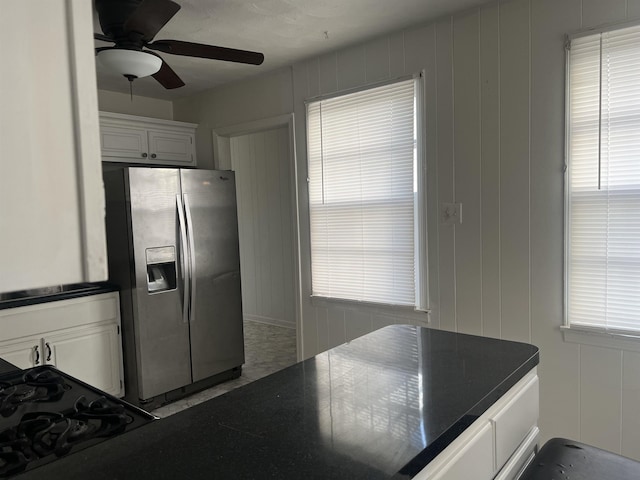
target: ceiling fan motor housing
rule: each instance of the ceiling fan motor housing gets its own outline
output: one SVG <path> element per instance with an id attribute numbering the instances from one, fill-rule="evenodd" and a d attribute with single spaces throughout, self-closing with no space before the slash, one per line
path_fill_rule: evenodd
<path id="1" fill-rule="evenodd" d="M 99 21 L 102 30 L 105 35 L 113 39 L 116 44 L 123 42 L 128 43 L 130 40 L 130 32 L 126 32 L 124 25 L 127 20 L 132 16 L 142 1 L 143 0 L 95 0 L 95 6 L 98 13 Z M 139 47 L 142 48 L 142 33 L 140 37 Z"/>

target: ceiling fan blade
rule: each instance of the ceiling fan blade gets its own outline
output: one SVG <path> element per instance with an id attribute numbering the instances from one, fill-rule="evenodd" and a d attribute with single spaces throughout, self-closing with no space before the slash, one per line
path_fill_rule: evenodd
<path id="1" fill-rule="evenodd" d="M 114 43 L 114 41 L 112 39 L 105 35 L 97 33 L 94 33 L 94 39 L 106 42 Z"/>
<path id="2" fill-rule="evenodd" d="M 142 35 L 143 42 L 150 42 L 162 28 L 180 9 L 180 5 L 170 0 L 143 0 L 124 23 L 124 32 L 136 32 Z"/>
<path id="3" fill-rule="evenodd" d="M 175 40 L 159 40 L 151 44 L 147 44 L 147 48 L 167 53 L 178 55 L 195 57 L 258 65 L 262 64 L 265 56 L 261 53 L 222 47 Z"/>
<path id="4" fill-rule="evenodd" d="M 154 79 L 158 81 L 164 88 L 169 89 L 173 89 L 181 87 L 185 85 L 185 84 L 175 72 L 169 67 L 167 63 L 163 60 L 160 70 L 156 73 L 152 75 Z"/>

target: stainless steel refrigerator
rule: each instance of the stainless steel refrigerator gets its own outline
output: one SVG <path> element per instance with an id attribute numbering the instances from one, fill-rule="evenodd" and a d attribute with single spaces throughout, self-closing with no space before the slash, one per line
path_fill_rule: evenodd
<path id="1" fill-rule="evenodd" d="M 239 376 L 244 359 L 238 231 L 234 173 L 229 171 L 111 166 L 105 169 L 104 176 L 107 205 L 106 216 L 110 280 L 120 286 L 125 370 L 125 399 L 137 404 L 153 407 L 225 379 Z"/>

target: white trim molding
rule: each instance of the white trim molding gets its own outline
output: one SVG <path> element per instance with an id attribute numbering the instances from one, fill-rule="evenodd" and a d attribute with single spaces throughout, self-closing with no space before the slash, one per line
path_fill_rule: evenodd
<path id="1" fill-rule="evenodd" d="M 570 326 L 564 325 L 560 327 L 565 342 L 626 350 L 635 351 L 640 351 L 640 332 L 632 332 L 605 330 L 598 328 L 592 328 L 574 325 Z"/>

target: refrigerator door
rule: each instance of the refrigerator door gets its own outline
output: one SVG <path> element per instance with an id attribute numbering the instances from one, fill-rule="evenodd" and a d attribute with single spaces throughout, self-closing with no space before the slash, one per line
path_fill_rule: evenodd
<path id="1" fill-rule="evenodd" d="M 242 317 L 239 248 L 234 173 L 229 171 L 181 170 L 182 191 L 187 219 L 189 242 L 192 247 L 192 285 L 190 313 L 190 330 L 193 382 L 244 364 L 243 324 Z"/>
<path id="2" fill-rule="evenodd" d="M 138 394 L 141 399 L 147 399 L 191 383 L 189 327 L 183 314 L 184 274 L 182 267 L 178 202 L 180 191 L 180 181 L 179 170 L 175 169 L 133 167 L 128 170 L 132 240 L 133 244 L 135 284 L 133 290 L 133 312 L 137 359 Z"/>

